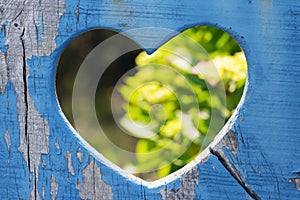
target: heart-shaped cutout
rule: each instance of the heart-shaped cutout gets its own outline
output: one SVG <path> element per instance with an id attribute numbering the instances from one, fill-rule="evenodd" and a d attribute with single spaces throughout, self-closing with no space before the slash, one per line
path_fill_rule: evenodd
<path id="1" fill-rule="evenodd" d="M 101 29 L 89 31 L 75 39 L 65 50 L 60 60 L 57 77 L 57 93 L 63 111 L 68 119 L 75 127 L 80 135 L 92 146 L 110 160 L 122 168 L 146 180 L 151 181 L 161 178 L 179 169 L 194 159 L 203 149 L 207 147 L 232 114 L 242 95 L 246 76 L 246 62 L 245 57 L 239 46 L 231 36 L 220 29 L 212 27 L 194 27 L 173 38 L 150 55 L 142 51 L 138 45 L 128 38 L 115 32 Z"/>

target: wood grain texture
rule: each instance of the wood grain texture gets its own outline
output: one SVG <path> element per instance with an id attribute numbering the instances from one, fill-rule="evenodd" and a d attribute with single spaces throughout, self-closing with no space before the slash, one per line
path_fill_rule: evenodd
<path id="1" fill-rule="evenodd" d="M 256 0 L 243 1 L 231 0 L 224 1 L 212 0 L 195 1 L 165 0 L 142 1 L 134 0 L 110 1 L 80 0 L 49 0 L 43 1 L 5 0 L 0 3 L 0 157 L 0 175 L 0 199 L 167 199 L 300 199 L 299 185 L 300 153 L 299 145 L 300 119 L 300 68 L 299 64 L 300 34 L 300 2 L 289 0 L 284 1 Z M 126 31 L 134 28 L 147 27 L 160 27 L 180 31 L 195 25 L 212 25 L 226 30 L 240 43 L 245 52 L 248 63 L 249 78 L 246 93 L 241 105 L 232 120 L 216 138 L 212 145 L 194 161 L 179 171 L 161 180 L 149 183 L 127 174 L 111 164 L 98 153 L 92 150 L 74 131 L 63 116 L 58 105 L 55 94 L 55 81 L 56 69 L 59 57 L 64 48 L 79 34 L 96 27 L 104 27 L 119 31 Z M 127 35 L 140 44 L 158 47 L 173 36 L 162 33 L 142 32 L 138 35 Z M 146 49 L 150 53 L 154 49 Z"/>

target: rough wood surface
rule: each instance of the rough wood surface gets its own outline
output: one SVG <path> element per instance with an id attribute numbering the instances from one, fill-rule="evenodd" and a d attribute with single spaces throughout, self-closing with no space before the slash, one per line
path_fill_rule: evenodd
<path id="1" fill-rule="evenodd" d="M 299 149 L 300 115 L 300 68 L 299 64 L 300 34 L 300 2 L 291 0 L 280 1 L 256 0 L 242 1 L 234 0 L 220 1 L 216 0 L 190 1 L 155 0 L 151 1 L 126 0 L 116 1 L 71 0 L 5 0 L 0 2 L 0 173 L 0 199 L 250 199 L 300 199 L 299 183 L 300 155 Z M 143 27 L 160 27 L 180 31 L 195 25 L 212 25 L 222 28 L 231 34 L 243 47 L 248 60 L 249 80 L 246 93 L 241 106 L 232 121 L 219 135 L 211 146 L 194 161 L 181 170 L 164 179 L 149 183 L 127 174 L 107 162 L 99 153 L 95 152 L 76 135 L 65 120 L 57 104 L 54 85 L 57 64 L 60 54 L 73 38 L 85 31 L 97 27 L 104 27 L 120 31 Z M 172 36 L 154 32 L 148 33 L 141 32 L 138 36 L 128 35 L 141 44 L 149 43 L 157 47 Z"/>

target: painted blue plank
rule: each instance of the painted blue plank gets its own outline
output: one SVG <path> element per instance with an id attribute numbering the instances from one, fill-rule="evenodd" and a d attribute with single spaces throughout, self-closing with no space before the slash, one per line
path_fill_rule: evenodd
<path id="1" fill-rule="evenodd" d="M 84 172 L 91 167 L 97 171 L 99 167 L 102 186 L 113 193 L 114 199 L 162 199 L 161 191 L 166 185 L 170 195 L 182 187 L 179 176 L 173 179 L 168 178 L 156 183 L 151 184 L 141 181 L 135 181 L 117 168 L 110 165 L 99 154 L 92 151 L 74 132 L 63 117 L 58 105 L 55 94 L 55 81 L 56 69 L 59 57 L 64 48 L 78 35 L 93 28 L 107 28 L 119 31 L 126 31 L 137 28 L 150 27 L 159 27 L 174 30 L 173 34 L 195 25 L 212 25 L 225 29 L 239 42 L 245 51 L 249 66 L 249 85 L 243 104 L 238 113 L 238 118 L 231 130 L 236 131 L 239 145 L 236 155 L 224 147 L 223 151 L 228 159 L 240 173 L 248 187 L 263 199 L 300 199 L 300 193 L 289 179 L 297 177 L 295 173 L 300 171 L 299 133 L 300 129 L 300 105 L 299 79 L 300 71 L 298 61 L 300 57 L 299 50 L 300 2 L 292 1 L 246 1 L 242 3 L 235 0 L 219 1 L 215 0 L 195 1 L 184 1 L 159 0 L 142 2 L 136 0 L 112 1 L 97 1 L 87 0 L 75 1 L 67 0 L 65 4 L 66 12 L 61 16 L 56 40 L 56 48 L 50 56 L 33 56 L 27 59 L 30 75 L 28 79 L 29 92 L 40 115 L 46 120 L 50 127 L 49 144 L 49 153 L 41 155 L 41 160 L 38 170 L 37 190 L 40 196 L 46 199 L 52 198 L 54 192 L 57 199 L 80 199 L 81 193 L 80 188 L 85 182 Z M 28 199 L 33 185 L 33 178 L 26 168 L 25 161 L 18 149 L 20 140 L 19 131 L 18 112 L 16 106 L 17 95 L 12 84 L 8 82 L 4 94 L 0 94 L 0 139 L 1 155 L 0 169 L 5 178 L 1 180 L 0 193 L 4 197 Z M 209 159 L 195 168 L 198 175 L 197 181 L 194 185 L 195 199 L 245 199 L 249 197 L 246 192 L 215 156 L 211 155 Z M 167 35 L 160 33 L 148 33 L 141 32 L 140 35 L 128 35 L 144 47 L 158 47 L 172 37 L 172 33 Z M 10 47 L 5 44 L 5 24 L 1 25 L 0 40 L 0 52 L 6 52 Z M 10 147 L 9 151 L 5 137 L 7 131 L 10 136 Z M 43 31 L 44 24 L 40 24 L 38 30 Z"/>

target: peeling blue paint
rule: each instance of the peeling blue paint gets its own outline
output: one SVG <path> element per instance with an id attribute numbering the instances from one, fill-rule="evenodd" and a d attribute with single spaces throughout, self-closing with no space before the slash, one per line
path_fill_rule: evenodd
<path id="1" fill-rule="evenodd" d="M 45 26 L 44 22 L 43 15 L 41 16 L 37 16 L 35 19 L 35 27 L 38 34 L 37 33 L 38 41 L 39 43 L 40 41 L 40 43 L 44 41 L 43 37 L 45 34 Z"/>
<path id="2" fill-rule="evenodd" d="M 9 46 L 5 45 L 6 36 L 6 32 L 5 28 L 8 24 L 8 22 L 6 22 L 2 24 L 0 32 L 0 52 L 4 52 L 4 53 L 8 51 L 8 47 Z"/>
<path id="3" fill-rule="evenodd" d="M 19 148 L 20 134 L 20 129 L 18 120 L 17 99 L 17 95 L 14 88 L 13 84 L 9 81 L 8 82 L 3 95 L 0 94 L 0 106 L 1 110 L 0 119 L 0 156 L 1 160 L 0 165 L 1 182 L 0 191 L 0 199 L 6 199 L 8 196 L 13 199 L 23 198 L 24 199 L 29 199 L 30 190 L 28 190 L 28 184 L 29 174 L 27 164 L 18 148 Z M 5 140 L 4 135 L 7 130 L 10 137 L 10 150 L 8 151 L 7 145 Z"/>
<path id="4" fill-rule="evenodd" d="M 84 148 L 82 148 L 75 135 L 72 136 L 71 130 L 56 112 L 48 112 L 52 110 L 58 110 L 54 96 L 52 92 L 45 94 L 44 91 L 55 91 L 54 85 L 55 69 L 60 53 L 74 37 L 87 30 L 97 27 L 102 27 L 111 28 L 115 30 L 124 31 L 130 28 L 134 28 L 160 25 L 166 28 L 170 28 L 180 30 L 199 23 L 221 25 L 226 28 L 236 23 L 235 30 L 232 34 L 235 38 L 245 46 L 246 53 L 249 49 L 244 41 L 239 35 L 243 35 L 243 38 L 255 38 L 249 31 L 249 26 L 255 26 L 255 22 L 245 23 L 238 23 L 234 22 L 229 18 L 223 18 L 217 15 L 213 16 L 209 15 L 210 12 L 202 12 L 202 20 L 186 15 L 179 15 L 177 20 L 171 19 L 172 13 L 170 16 L 170 20 L 166 19 L 168 11 L 161 10 L 162 14 L 161 22 L 151 20 L 151 18 L 146 18 L 149 14 L 158 13 L 158 10 L 151 10 L 156 2 L 146 3 L 141 6 L 134 2 L 125 2 L 117 6 L 105 1 L 94 3 L 87 1 L 66 1 L 66 13 L 61 17 L 59 27 L 59 34 L 56 38 L 57 48 L 50 57 L 34 57 L 28 61 L 31 76 L 29 80 L 30 91 L 38 109 L 44 117 L 48 120 L 51 131 L 49 141 L 50 152 L 56 152 L 55 142 L 57 139 L 60 146 L 60 154 L 51 154 L 42 156 L 46 167 L 39 167 L 39 193 L 45 186 L 45 194 L 50 195 L 50 186 L 48 184 L 53 174 L 58 184 L 58 198 L 78 197 L 78 191 L 74 189 L 78 181 L 82 184 L 82 179 L 81 172 L 90 162 L 93 158 L 89 156 L 89 152 Z M 219 162 L 216 157 L 212 157 L 204 164 L 199 165 L 199 183 L 195 185 L 196 199 L 214 199 L 221 196 L 231 199 L 233 191 L 236 197 L 244 197 L 246 194 Z M 108 184 L 113 186 L 114 199 L 124 199 L 133 197 L 137 199 L 161 199 L 159 192 L 163 186 L 150 189 L 133 182 L 129 181 L 107 166 L 97 162 L 101 169 L 102 179 Z M 251 148 L 255 150 L 250 152 L 260 161 L 267 155 L 258 155 L 261 146 L 253 143 L 249 146 L 241 144 L 239 152 Z M 177 5 L 173 4 L 182 14 L 187 9 L 191 13 L 197 13 L 198 6 L 192 3 L 186 3 L 184 6 L 177 2 Z M 66 164 L 62 165 L 57 165 L 54 163 L 66 163 L 65 155 L 68 150 L 72 155 L 72 165 L 76 172 L 74 176 L 69 173 Z M 252 165 L 239 165 L 239 163 L 234 163 L 240 172 L 245 175 L 252 170 L 251 167 L 258 168 L 261 163 L 253 161 Z M 215 5 L 215 9 L 228 11 L 232 8 L 219 3 L 215 4 L 214 3 L 203 2 L 202 6 L 202 10 Z M 167 184 L 168 189 L 178 189 L 180 185 L 180 179 L 178 178 Z M 267 196 L 271 195 L 276 198 L 277 193 L 262 193 L 267 189 L 264 187 L 255 187 L 260 193 Z M 76 156 L 77 149 L 81 149 L 83 157 L 83 163 L 80 163 Z M 246 181 L 254 185 L 256 179 L 253 172 L 253 181 L 251 177 L 245 176 Z M 228 150 L 224 148 L 225 155 L 234 162 L 234 157 Z M 223 185 L 222 189 L 216 190 L 215 186 L 225 180 L 229 184 Z M 272 169 L 262 168 L 260 173 L 277 173 Z M 252 8 L 247 5 L 237 7 L 241 10 L 248 10 Z M 155 38 L 155 44 L 161 43 L 160 40 L 166 41 L 168 38 Z M 235 15 L 235 18 L 244 19 L 243 12 Z M 249 63 L 256 63 L 250 56 Z M 275 180 L 270 177 L 266 177 L 270 182 Z M 250 66 L 250 73 L 256 70 Z M 39 84 L 38 88 L 34 87 L 35 84 Z M 49 105 L 42 102 L 51 102 Z M 68 184 L 62 184 L 67 180 Z M 122 26 L 127 23 L 129 26 Z M 106 7 L 105 11 L 101 8 Z M 38 64 L 42 67 L 37 68 Z M 146 11 L 146 8 L 152 11 Z M 252 14 L 256 13 L 255 9 Z M 231 32 L 228 28 L 227 31 Z"/>
<path id="5" fill-rule="evenodd" d="M 53 111 L 57 111 L 58 107 L 52 101 L 56 101 L 55 96 L 54 80 L 55 76 L 51 68 L 54 64 L 56 59 L 52 55 L 50 56 L 33 57 L 27 61 L 30 71 L 30 75 L 28 79 L 28 84 L 30 93 L 35 103 L 36 108 L 40 113 L 48 122 L 50 128 L 49 145 L 49 155 L 42 155 L 41 159 L 41 163 L 39 167 L 39 173 L 38 188 L 39 194 L 42 194 L 42 190 L 44 189 L 45 197 L 47 199 L 51 199 L 51 194 L 50 181 L 53 174 L 58 184 L 57 199 L 72 199 L 77 196 L 78 197 L 78 192 L 75 188 L 77 181 L 77 177 L 79 173 L 78 169 L 80 164 L 74 152 L 80 147 L 78 143 L 74 137 L 70 136 L 70 130 L 66 129 L 66 122 L 61 119 L 57 112 L 50 112 Z M 75 176 L 71 175 L 68 170 L 66 160 L 66 153 L 69 149 L 72 155 L 72 163 L 75 170 Z M 56 142 L 58 142 L 60 150 L 59 154 L 53 152 L 57 152 Z M 43 91 L 53 91 L 46 94 Z M 87 156 L 89 152 L 85 152 L 83 155 Z M 60 163 L 62 164 L 55 164 Z"/>

